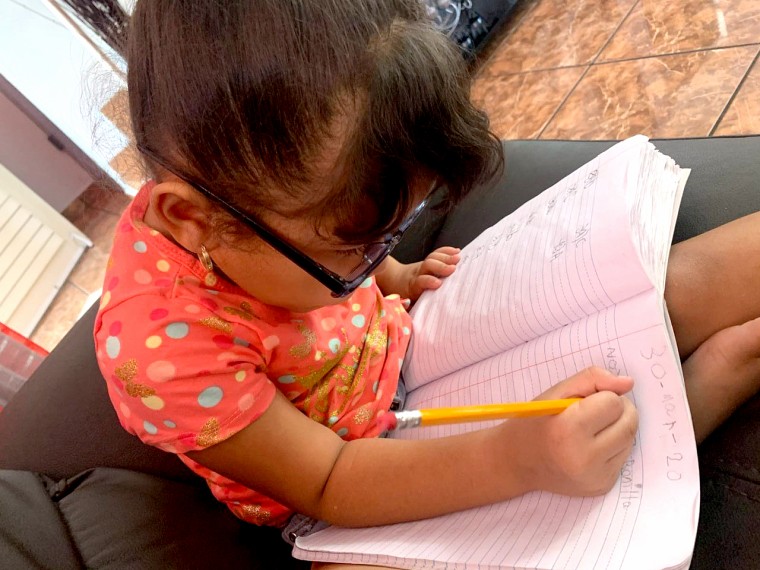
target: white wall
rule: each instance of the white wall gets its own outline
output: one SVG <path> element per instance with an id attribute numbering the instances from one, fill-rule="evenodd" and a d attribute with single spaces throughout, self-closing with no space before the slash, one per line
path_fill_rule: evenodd
<path id="1" fill-rule="evenodd" d="M 92 158 L 94 162 L 129 192 L 134 193 L 110 166 L 108 162 L 128 144 L 125 136 L 99 112 L 100 106 L 106 102 L 110 93 L 123 85 L 100 57 L 84 40 L 64 25 L 42 0 L 0 0 L 0 73 L 76 145 Z M 5 117 L 0 113 L 0 120 L 5 121 Z"/>
<path id="2" fill-rule="evenodd" d="M 4 166 L 53 208 L 60 212 L 81 194 L 92 183 L 92 176 L 67 154 L 54 147 L 47 139 L 47 134 L 42 130 L 7 98 L 0 93 L 0 165 Z"/>

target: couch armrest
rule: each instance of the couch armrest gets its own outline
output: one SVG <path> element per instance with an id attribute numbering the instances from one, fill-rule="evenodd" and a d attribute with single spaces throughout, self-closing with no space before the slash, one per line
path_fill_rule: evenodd
<path id="1" fill-rule="evenodd" d="M 121 427 L 108 397 L 106 387 L 95 358 L 92 330 L 97 307 L 97 303 L 83 316 L 49 356 L 45 360 L 0 414 L 0 469 L 33 471 L 57 478 L 71 477 L 82 471 L 95 467 L 109 467 L 134 470 L 150 474 L 202 484 L 202 480 L 190 472 L 177 457 L 145 445 Z"/>

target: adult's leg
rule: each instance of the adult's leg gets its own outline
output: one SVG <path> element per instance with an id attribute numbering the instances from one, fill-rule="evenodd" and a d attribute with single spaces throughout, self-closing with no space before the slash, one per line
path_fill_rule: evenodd
<path id="1" fill-rule="evenodd" d="M 706 340 L 719 331 L 728 327 L 741 324 L 760 316 L 760 297 L 758 286 L 760 279 L 760 212 L 741 218 L 673 246 L 668 267 L 665 296 L 681 356 L 685 359 Z"/>
<path id="2" fill-rule="evenodd" d="M 760 319 L 760 297 L 755 290 L 760 273 L 760 212 L 737 220 L 672 247 L 665 294 L 681 357 L 686 359 L 683 365 L 686 388 L 697 438 L 700 442 L 747 400 L 760 390 Z"/>

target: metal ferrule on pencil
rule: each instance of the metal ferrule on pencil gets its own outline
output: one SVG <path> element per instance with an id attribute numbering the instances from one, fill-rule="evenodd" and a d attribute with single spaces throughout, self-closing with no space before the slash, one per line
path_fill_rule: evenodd
<path id="1" fill-rule="evenodd" d="M 422 419 L 422 412 L 419 410 L 411 410 L 405 411 L 395 412 L 396 422 L 395 430 L 418 427 L 421 423 Z"/>

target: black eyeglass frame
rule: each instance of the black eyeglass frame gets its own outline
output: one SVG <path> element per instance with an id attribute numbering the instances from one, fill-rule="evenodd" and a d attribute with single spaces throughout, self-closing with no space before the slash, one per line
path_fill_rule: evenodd
<path id="1" fill-rule="evenodd" d="M 406 231 L 419 217 L 429 202 L 429 196 L 424 199 L 400 225 L 396 231 L 386 236 L 383 240 L 366 244 L 365 249 L 373 245 L 384 246 L 375 259 L 370 259 L 364 254 L 363 262 L 369 262 L 368 266 L 357 276 L 349 280 L 344 278 L 308 256 L 279 236 L 264 224 L 226 200 L 211 191 L 203 185 L 192 181 L 181 175 L 157 155 L 142 145 L 138 145 L 138 150 L 150 159 L 188 184 L 207 198 L 218 204 L 252 230 L 268 244 L 331 291 L 333 298 L 344 298 L 354 292 L 385 260 L 400 241 Z"/>

